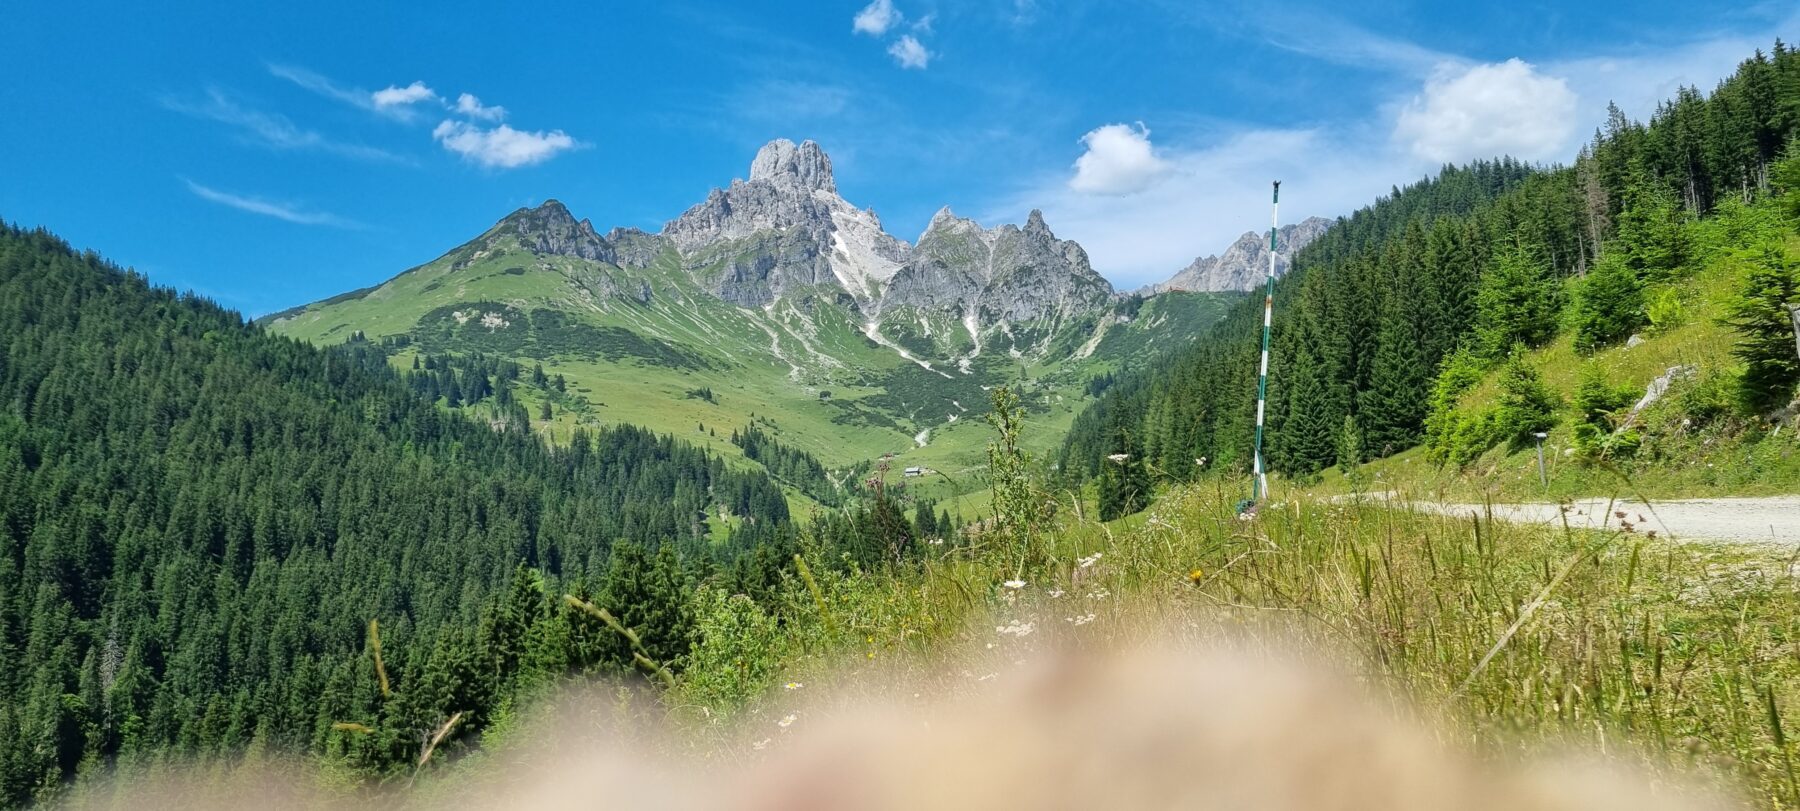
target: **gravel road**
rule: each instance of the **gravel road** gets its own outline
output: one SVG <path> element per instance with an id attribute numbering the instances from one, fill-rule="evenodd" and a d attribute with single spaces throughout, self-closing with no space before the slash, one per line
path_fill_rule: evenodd
<path id="1" fill-rule="evenodd" d="M 1693 540 L 1703 539 L 1800 545 L 1800 496 L 1778 496 L 1774 497 L 1693 499 L 1657 501 L 1648 506 L 1632 499 L 1613 502 L 1603 498 L 1573 501 L 1568 513 L 1571 528 L 1618 528 L 1622 519 L 1639 532 L 1656 531 L 1659 536 Z M 1496 504 L 1492 508 L 1497 519 L 1526 523 L 1539 522 L 1560 527 L 1561 504 L 1546 503 Z M 1410 502 L 1412 508 L 1447 514 L 1464 515 L 1483 512 L 1483 505 Z"/>

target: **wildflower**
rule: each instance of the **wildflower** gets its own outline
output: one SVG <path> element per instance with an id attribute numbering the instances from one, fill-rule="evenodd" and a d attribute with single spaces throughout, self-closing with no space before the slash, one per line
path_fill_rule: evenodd
<path id="1" fill-rule="evenodd" d="M 1015 590 L 1021 589 L 1026 586 L 1026 581 L 1015 579 L 1006 581 L 1002 584 L 1005 588 Z"/>
<path id="2" fill-rule="evenodd" d="M 1035 623 L 1029 622 L 1021 622 L 1017 619 L 1010 621 L 1006 626 L 996 626 L 996 632 L 998 633 L 1022 638 L 1031 634 L 1035 629 Z"/>
<path id="3" fill-rule="evenodd" d="M 1050 598 L 1059 598 L 1065 594 L 1063 590 L 1059 588 L 1053 589 L 1047 592 L 1047 594 Z"/>
<path id="4" fill-rule="evenodd" d="M 778 726 L 785 729 L 789 727 L 797 721 L 797 714 L 789 714 L 777 722 Z"/>
<path id="5" fill-rule="evenodd" d="M 1070 617 L 1065 618 L 1066 621 L 1071 623 L 1078 627 L 1095 621 L 1096 615 L 1091 612 L 1080 616 Z"/>
<path id="6" fill-rule="evenodd" d="M 785 689 L 791 691 L 800 689 L 805 686 L 803 683 L 795 682 L 790 682 L 785 685 Z"/>
<path id="7" fill-rule="evenodd" d="M 1110 591 L 1103 588 L 1101 589 L 1096 589 L 1087 596 L 1091 599 L 1104 599 L 1110 596 Z"/>
<path id="8" fill-rule="evenodd" d="M 1079 568 L 1085 569 L 1090 567 L 1101 559 L 1102 553 L 1097 552 L 1089 556 L 1081 558 L 1077 561 Z"/>
<path id="9" fill-rule="evenodd" d="M 1187 576 L 1188 581 L 1192 584 L 1198 585 L 1204 578 L 1204 571 L 1200 568 L 1196 567 L 1189 572 Z"/>
<path id="10" fill-rule="evenodd" d="M 772 742 L 772 738 L 765 738 L 761 740 L 753 743 L 753 749 L 759 751 L 764 749 Z"/>

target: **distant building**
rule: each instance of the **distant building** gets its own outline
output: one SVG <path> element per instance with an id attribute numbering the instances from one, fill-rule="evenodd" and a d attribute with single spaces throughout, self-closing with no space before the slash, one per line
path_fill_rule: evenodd
<path id="1" fill-rule="evenodd" d="M 914 466 L 910 467 L 906 467 L 903 472 L 903 477 L 918 477 L 924 475 L 924 471 L 923 467 Z"/>

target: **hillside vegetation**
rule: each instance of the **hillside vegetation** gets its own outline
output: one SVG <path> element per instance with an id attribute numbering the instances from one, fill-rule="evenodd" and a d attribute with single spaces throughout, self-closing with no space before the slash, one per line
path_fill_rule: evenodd
<path id="1" fill-rule="evenodd" d="M 1800 377 L 1784 306 L 1797 300 L 1793 196 L 1800 193 L 1800 153 L 1782 154 L 1800 130 L 1800 56 L 1778 43 L 1772 55 L 1756 54 L 1708 96 L 1686 87 L 1645 125 L 1628 121 L 1615 109 L 1572 167 L 1536 169 L 1506 162 L 1479 163 L 1403 189 L 1349 218 L 1296 256 L 1294 273 L 1279 283 L 1268 412 L 1271 468 L 1303 481 L 1332 466 L 1351 467 L 1426 443 L 1430 462 L 1460 468 L 1485 458 L 1492 447 L 1524 450 L 1538 432 L 1566 426 L 1551 443 L 1639 480 L 1657 494 L 1789 487 L 1795 481 L 1793 436 L 1768 444 Z M 1157 373 L 1128 377 L 1077 419 L 1061 454 L 1062 468 L 1078 479 L 1100 478 L 1102 490 L 1137 487 L 1131 482 L 1191 480 L 1209 469 L 1248 470 L 1256 372 L 1256 306 L 1244 302 L 1202 342 L 1182 351 Z M 1661 408 L 1628 418 L 1629 408 L 1652 380 L 1684 365 Z M 1656 472 L 1684 467 L 1696 451 L 1733 464 L 1717 476 Z M 1119 453 L 1146 467 L 1147 474 L 1101 476 L 1105 457 Z M 1104 501 L 1135 507 L 1144 499 L 1103 495 Z M 1394 476 L 1426 465 L 1381 468 Z"/>
<path id="2" fill-rule="evenodd" d="M 470 732 L 500 716 L 521 682 L 522 620 L 506 595 L 546 580 L 589 595 L 643 632 L 652 649 L 684 628 L 640 593 L 648 589 L 679 600 L 686 577 L 753 557 L 791 532 L 787 501 L 761 471 L 734 471 L 714 455 L 638 428 L 610 427 L 583 432 L 553 449 L 514 420 L 473 420 L 447 413 L 409 388 L 459 374 L 474 399 L 497 400 L 484 367 L 402 375 L 366 345 L 326 352 L 270 335 L 211 303 L 160 289 L 38 231 L 0 230 L 0 528 L 0 726 L 0 806 L 54 797 L 72 778 L 113 765 L 256 749 L 325 753 L 372 771 L 415 757 L 407 742 L 456 714 Z M 616 670 L 631 668 L 631 652 L 576 636 L 553 646 L 569 665 Z M 709 526 L 721 514 L 731 517 L 729 532 Z"/>

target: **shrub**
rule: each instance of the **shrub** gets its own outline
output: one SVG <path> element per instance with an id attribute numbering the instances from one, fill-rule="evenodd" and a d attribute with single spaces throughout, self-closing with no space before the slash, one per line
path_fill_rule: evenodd
<path id="1" fill-rule="evenodd" d="M 1485 366 L 1483 361 L 1463 347 L 1445 359 L 1433 384 L 1425 425 L 1428 458 L 1440 464 L 1465 465 L 1493 442 L 1484 442 L 1472 455 L 1468 453 L 1470 444 L 1486 438 L 1478 428 L 1481 420 L 1472 420 L 1457 407 L 1461 396 L 1481 380 Z"/>
<path id="2" fill-rule="evenodd" d="M 1573 402 L 1579 420 L 1574 429 L 1575 447 L 1583 459 L 1590 460 L 1630 456 L 1641 443 L 1641 435 L 1637 430 L 1624 426 L 1625 412 L 1635 401 L 1637 396 L 1634 388 L 1610 386 L 1598 365 L 1591 362 L 1583 367 Z"/>
<path id="3" fill-rule="evenodd" d="M 1677 290 L 1671 287 L 1661 289 L 1650 295 L 1645 310 L 1645 316 L 1652 334 L 1665 334 L 1686 322 L 1687 316 L 1686 309 Z"/>
<path id="4" fill-rule="evenodd" d="M 1694 427 L 1702 427 L 1715 422 L 1731 413 L 1735 404 L 1734 394 L 1739 384 L 1735 375 L 1727 374 L 1709 374 L 1680 388 L 1675 397 L 1676 405 Z"/>

